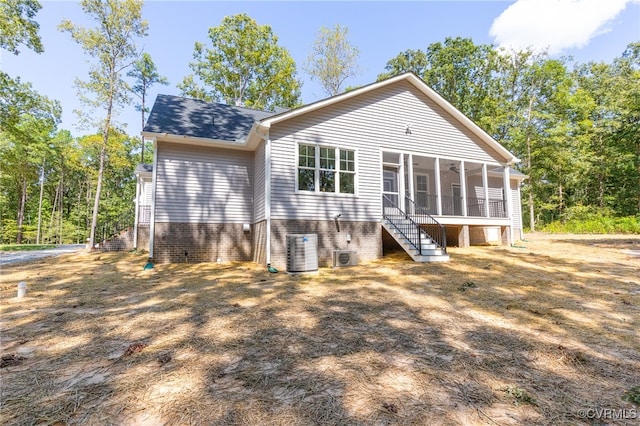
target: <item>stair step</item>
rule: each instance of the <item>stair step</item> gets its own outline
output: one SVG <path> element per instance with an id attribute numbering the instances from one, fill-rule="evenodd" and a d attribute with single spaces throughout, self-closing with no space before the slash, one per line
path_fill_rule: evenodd
<path id="1" fill-rule="evenodd" d="M 404 235 L 416 233 L 416 226 L 407 219 L 402 219 L 392 222 L 385 218 L 382 222 L 383 226 L 411 257 L 415 262 L 437 262 L 450 260 L 449 255 L 444 252 L 426 233 L 422 232 L 420 236 L 421 250 L 415 248 L 410 239 Z"/>

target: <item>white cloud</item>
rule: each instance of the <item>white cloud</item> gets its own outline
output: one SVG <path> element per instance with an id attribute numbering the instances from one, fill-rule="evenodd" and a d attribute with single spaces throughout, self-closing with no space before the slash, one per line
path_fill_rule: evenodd
<path id="1" fill-rule="evenodd" d="M 627 4 L 638 0 L 517 0 L 495 19 L 490 30 L 490 34 L 498 46 L 510 49 L 522 49 L 530 47 L 536 50 L 548 49 L 550 54 L 556 54 L 566 49 L 585 47 L 593 37 L 611 31 L 610 22 L 625 8 Z"/>

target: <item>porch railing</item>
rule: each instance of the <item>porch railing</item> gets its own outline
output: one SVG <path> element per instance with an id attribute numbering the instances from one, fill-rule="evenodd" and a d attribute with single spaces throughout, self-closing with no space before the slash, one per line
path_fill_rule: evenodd
<path id="1" fill-rule="evenodd" d="M 442 196 L 442 215 L 447 216 L 463 216 L 463 197 L 458 197 Z M 466 202 L 467 216 L 474 217 L 487 217 L 487 208 L 486 200 L 482 198 L 467 197 Z M 507 214 L 505 206 L 505 201 L 501 199 L 489 199 L 489 218 L 506 218 Z M 433 215 L 437 209 L 435 205 L 429 204 L 428 213 Z M 438 201 L 436 196 L 428 196 L 431 204 L 431 198 L 435 199 L 434 204 Z"/>
<path id="2" fill-rule="evenodd" d="M 441 196 L 442 208 L 442 215 L 455 216 L 463 216 L 462 203 L 462 197 L 457 197 Z"/>
<path id="3" fill-rule="evenodd" d="M 482 217 L 486 217 L 486 200 L 483 198 L 479 198 L 467 197 L 467 212 L 468 216 Z M 494 218 L 505 218 L 507 217 L 504 200 L 498 199 L 489 199 L 489 217 Z"/>
<path id="4" fill-rule="evenodd" d="M 150 224 L 151 210 L 151 206 L 139 206 L 138 217 L 138 225 L 144 226 Z"/>
<path id="5" fill-rule="evenodd" d="M 505 200 L 497 199 L 489 199 L 489 213 L 490 217 L 508 218 L 506 209 L 506 205 Z"/>

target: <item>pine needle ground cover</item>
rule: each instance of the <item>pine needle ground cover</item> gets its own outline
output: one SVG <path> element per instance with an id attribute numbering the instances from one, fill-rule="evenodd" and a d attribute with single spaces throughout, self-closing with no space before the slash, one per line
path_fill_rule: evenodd
<path id="1" fill-rule="evenodd" d="M 640 394 L 640 236 L 552 236 L 536 234 L 514 247 L 476 247 L 450 250 L 452 261 L 441 264 L 416 264 L 400 253 L 352 268 L 322 269 L 316 274 L 272 274 L 255 264 L 166 264 L 143 270 L 147 258 L 133 253 L 81 253 L 3 267 L 1 277 L 0 419 L 7 425 L 49 424 L 188 425 L 206 424 L 281 425 L 352 424 L 356 425 L 465 424 L 477 425 L 542 424 L 637 424 Z M 27 281 L 27 297 L 16 299 L 17 282 Z"/>

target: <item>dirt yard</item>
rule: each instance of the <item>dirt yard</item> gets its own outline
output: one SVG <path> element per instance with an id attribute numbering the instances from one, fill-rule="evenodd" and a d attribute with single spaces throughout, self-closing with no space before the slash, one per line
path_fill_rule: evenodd
<path id="1" fill-rule="evenodd" d="M 11 425 L 49 424 L 134 425 L 457 425 L 640 425 L 640 420 L 640 371 L 640 255 L 640 236 L 549 236 L 535 234 L 513 247 L 478 247 L 450 250 L 452 261 L 444 264 L 417 264 L 400 254 L 351 268 L 321 269 L 319 273 L 304 275 L 272 274 L 255 264 L 170 264 L 143 271 L 146 256 L 132 253 L 80 253 L 2 267 L 0 282 L 1 306 L 0 424 Z M 27 281 L 27 297 L 17 299 L 17 282 Z"/>

